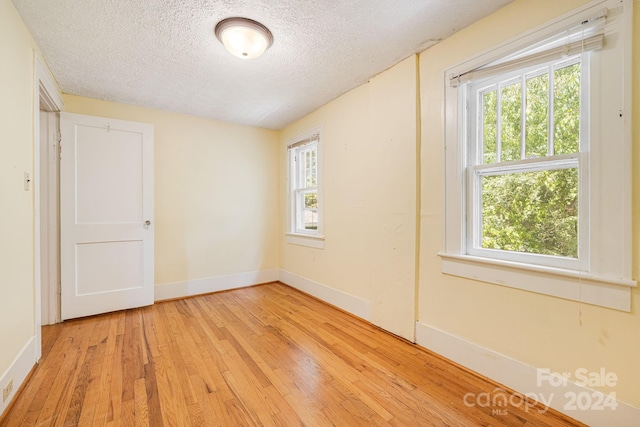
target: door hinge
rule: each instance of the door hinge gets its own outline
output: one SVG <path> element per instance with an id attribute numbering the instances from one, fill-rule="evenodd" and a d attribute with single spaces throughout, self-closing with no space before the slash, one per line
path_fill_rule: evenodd
<path id="1" fill-rule="evenodd" d="M 59 159 L 61 159 L 62 147 L 62 143 L 61 145 L 62 138 L 61 131 L 57 131 L 57 133 L 56 137 L 58 154 Z"/>

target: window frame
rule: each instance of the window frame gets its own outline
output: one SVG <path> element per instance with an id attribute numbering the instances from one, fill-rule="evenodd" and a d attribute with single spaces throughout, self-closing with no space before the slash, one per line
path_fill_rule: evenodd
<path id="1" fill-rule="evenodd" d="M 573 270 L 577 270 L 589 260 L 589 215 L 588 196 L 590 192 L 588 179 L 589 125 L 588 107 L 589 103 L 589 57 L 587 52 L 573 56 L 524 67 L 520 69 L 484 78 L 476 82 L 466 84 L 464 88 L 465 94 L 467 131 L 463 136 L 468 150 L 466 194 L 466 250 L 469 255 Z M 485 248 L 481 247 L 482 233 L 482 202 L 481 177 L 570 168 L 576 168 L 578 172 L 578 257 L 576 258 Z M 495 89 L 499 100 L 501 88 L 521 82 L 521 117 L 520 160 L 500 161 L 498 156 L 501 151 L 499 143 L 496 147 L 496 161 L 490 164 L 484 163 L 484 144 L 482 128 L 484 121 L 482 109 L 482 94 Z M 554 94 L 552 75 L 554 71 L 580 63 L 581 80 L 580 91 L 580 124 L 579 151 L 576 153 L 553 155 L 554 142 L 552 125 Z M 529 79 L 538 77 L 545 74 L 549 75 L 549 94 L 547 116 L 548 139 L 546 157 L 526 158 L 526 83 Z M 496 127 L 500 128 L 501 122 L 499 113 L 496 118 Z"/>
<path id="2" fill-rule="evenodd" d="M 631 239 L 631 93 L 631 59 L 633 0 L 596 0 L 498 45 L 443 71 L 443 118 L 444 132 L 443 245 L 439 255 L 441 259 L 441 271 L 446 274 L 529 291 L 630 312 L 631 289 L 637 285 L 632 278 Z M 585 235 L 579 235 L 580 245 L 587 243 L 588 255 L 572 265 L 537 264 L 525 259 L 507 259 L 469 251 L 467 211 L 470 182 L 467 170 L 470 152 L 465 139 L 469 128 L 466 82 L 462 82 L 461 76 L 490 64 L 508 62 L 526 48 L 537 49 L 554 36 L 568 33 L 582 23 L 590 24 L 604 15 L 606 19 L 600 31 L 604 34 L 605 48 L 590 54 L 588 71 L 589 83 L 598 90 L 590 89 L 589 146 L 578 155 L 580 186 L 589 185 L 589 194 L 581 194 L 579 210 L 589 213 L 589 223 Z"/>
<path id="3" fill-rule="evenodd" d="M 293 201 L 292 206 L 292 214 L 293 222 L 291 225 L 291 232 L 299 234 L 317 235 L 317 224 L 315 229 L 308 229 L 304 227 L 304 220 L 305 212 L 312 209 L 305 208 L 305 195 L 315 193 L 317 198 L 318 187 L 317 186 L 317 160 L 318 144 L 316 140 L 300 147 L 290 149 L 290 155 L 293 159 L 291 162 L 292 172 L 291 170 L 292 177 L 291 188 Z M 312 153 L 315 152 L 315 162 L 316 160 L 315 170 L 310 174 L 315 175 L 316 185 L 307 185 L 307 168 L 305 163 L 307 153 Z M 318 207 L 314 211 L 318 214 Z"/>
<path id="4" fill-rule="evenodd" d="M 322 249 L 324 248 L 323 221 L 322 178 L 322 128 L 318 127 L 295 137 L 287 142 L 287 230 L 285 234 L 287 243 Z M 306 210 L 304 206 L 304 194 L 317 193 L 317 206 L 316 210 L 317 218 L 317 229 L 305 229 L 301 221 L 303 213 Z M 309 187 L 305 184 L 300 186 L 301 182 L 306 181 L 305 168 L 301 167 L 302 163 L 297 163 L 297 158 L 304 153 L 316 149 L 316 160 L 315 171 L 316 187 Z"/>

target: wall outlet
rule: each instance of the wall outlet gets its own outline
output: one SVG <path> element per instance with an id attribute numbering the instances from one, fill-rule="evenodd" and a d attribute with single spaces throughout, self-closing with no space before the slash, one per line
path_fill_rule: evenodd
<path id="1" fill-rule="evenodd" d="M 13 381 L 12 378 L 4 388 L 3 391 L 3 402 L 5 402 L 10 395 L 13 389 Z"/>

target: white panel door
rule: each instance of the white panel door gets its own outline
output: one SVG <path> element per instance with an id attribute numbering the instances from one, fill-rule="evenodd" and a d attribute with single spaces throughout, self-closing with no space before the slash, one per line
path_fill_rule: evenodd
<path id="1" fill-rule="evenodd" d="M 153 304 L 154 298 L 153 170 L 153 125 L 66 113 L 60 113 L 61 143 L 60 182 L 61 268 L 62 295 L 61 312 L 63 320 Z"/>

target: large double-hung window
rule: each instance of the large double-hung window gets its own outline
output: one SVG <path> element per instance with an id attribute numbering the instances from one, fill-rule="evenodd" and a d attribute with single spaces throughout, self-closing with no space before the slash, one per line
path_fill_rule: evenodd
<path id="1" fill-rule="evenodd" d="M 538 264 L 577 268 L 580 258 L 588 257 L 588 246 L 582 241 L 589 236 L 584 232 L 588 223 L 588 210 L 581 201 L 583 195 L 588 194 L 588 180 L 579 178 L 587 175 L 587 162 L 581 161 L 581 152 L 588 152 L 588 114 L 588 89 L 581 82 L 586 76 L 588 56 L 583 53 L 572 56 L 504 73 L 470 84 L 468 88 L 469 116 L 469 149 L 467 233 L 469 253 Z"/>
<path id="2" fill-rule="evenodd" d="M 628 311 L 630 307 L 630 288 L 637 284 L 631 278 L 631 169 L 630 54 L 633 1 L 604 0 L 594 2 L 450 69 L 445 72 L 445 178 L 444 247 L 440 254 L 444 273 Z"/>

